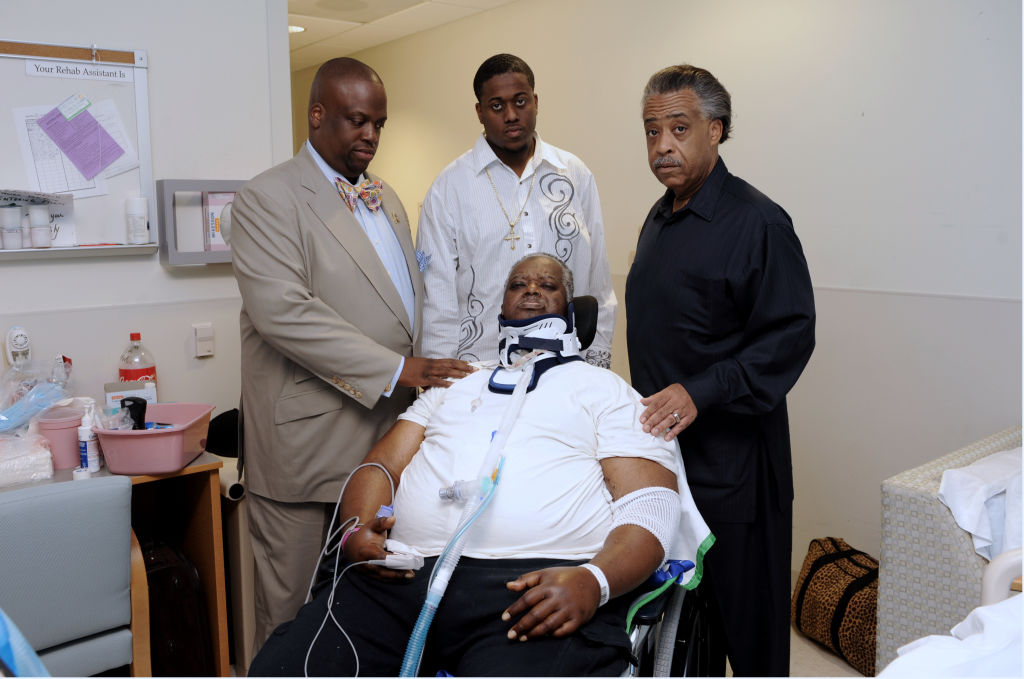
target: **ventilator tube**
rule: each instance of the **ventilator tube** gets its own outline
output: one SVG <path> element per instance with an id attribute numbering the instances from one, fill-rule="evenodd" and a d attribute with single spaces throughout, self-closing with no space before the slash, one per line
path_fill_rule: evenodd
<path id="1" fill-rule="evenodd" d="M 494 484 L 494 473 L 473 480 L 463 481 L 458 481 L 451 486 L 439 489 L 439 496 L 441 500 L 451 500 L 457 502 L 464 502 L 475 496 L 480 497 L 486 496 L 490 491 Z"/>
<path id="2" fill-rule="evenodd" d="M 413 677 L 417 675 L 430 625 L 464 548 L 469 529 L 486 508 L 497 488 L 504 459 L 503 452 L 512 427 L 521 411 L 533 373 L 533 363 L 523 367 L 497 432 L 492 438 L 478 477 L 492 477 L 493 482 L 485 496 L 475 493 L 468 497 L 456 530 L 436 562 L 428 586 L 427 596 L 409 640 L 399 675 L 401 677 Z"/>

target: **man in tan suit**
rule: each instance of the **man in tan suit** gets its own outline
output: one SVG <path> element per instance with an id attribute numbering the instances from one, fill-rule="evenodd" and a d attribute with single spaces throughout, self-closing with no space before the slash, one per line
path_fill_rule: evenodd
<path id="1" fill-rule="evenodd" d="M 358 60 L 343 58 L 324 63 L 312 83 L 308 117 L 309 139 L 298 155 L 249 181 L 234 200 L 231 244 L 234 270 L 241 294 L 242 438 L 240 461 L 249 494 L 250 531 L 256 563 L 255 601 L 257 649 L 278 624 L 293 618 L 304 599 L 343 481 L 413 400 L 416 386 L 445 386 L 473 369 L 463 361 L 418 358 L 423 286 L 405 210 L 391 187 L 364 173 L 374 155 L 387 114 L 385 89 L 377 73 Z"/>

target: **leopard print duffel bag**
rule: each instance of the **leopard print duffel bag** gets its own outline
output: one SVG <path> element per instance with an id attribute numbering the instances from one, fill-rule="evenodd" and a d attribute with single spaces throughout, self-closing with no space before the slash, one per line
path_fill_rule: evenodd
<path id="1" fill-rule="evenodd" d="M 865 676 L 874 676 L 877 626 L 876 617 L 878 581 L 878 561 L 869 555 L 853 548 L 840 538 L 826 537 L 811 541 L 793 592 L 791 619 L 798 631 L 830 649 Z"/>

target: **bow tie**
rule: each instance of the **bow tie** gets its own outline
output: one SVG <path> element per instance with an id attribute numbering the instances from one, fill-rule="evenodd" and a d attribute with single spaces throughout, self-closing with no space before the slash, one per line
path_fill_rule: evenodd
<path id="1" fill-rule="evenodd" d="M 380 209 L 382 197 L 382 182 L 378 180 L 365 180 L 356 188 L 339 177 L 335 179 L 340 194 L 351 211 L 354 212 L 357 202 L 360 198 L 372 213 Z"/>

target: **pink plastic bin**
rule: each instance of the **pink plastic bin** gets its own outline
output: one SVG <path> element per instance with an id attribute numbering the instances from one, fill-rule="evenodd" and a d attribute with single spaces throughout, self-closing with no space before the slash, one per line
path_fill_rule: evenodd
<path id="1" fill-rule="evenodd" d="M 210 417 L 214 405 L 195 403 L 156 403 L 147 405 L 146 421 L 174 425 L 167 429 L 129 430 L 110 430 L 94 428 L 98 436 L 103 456 L 110 471 L 119 474 L 159 474 L 179 471 L 205 449 Z"/>

